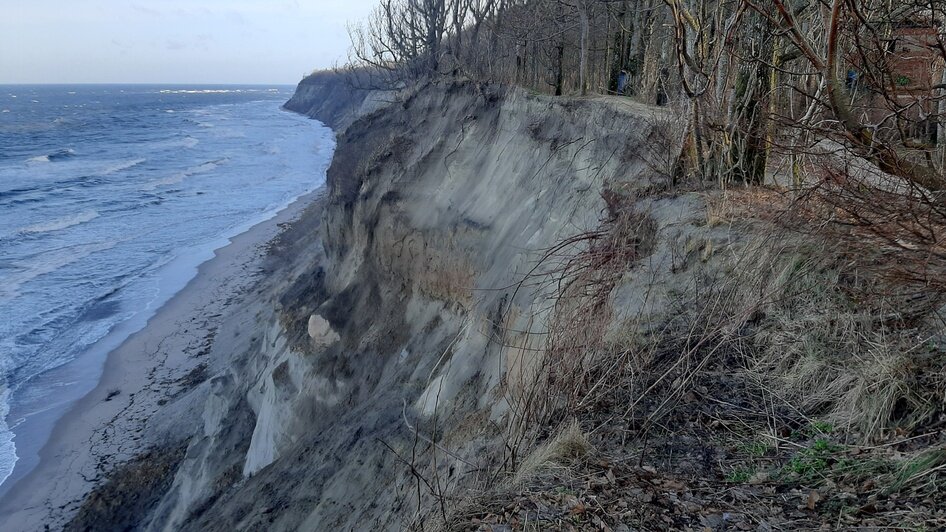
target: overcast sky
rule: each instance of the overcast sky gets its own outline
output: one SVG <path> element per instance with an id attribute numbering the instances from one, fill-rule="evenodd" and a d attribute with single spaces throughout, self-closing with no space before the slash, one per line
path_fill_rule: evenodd
<path id="1" fill-rule="evenodd" d="M 345 59 L 348 46 L 346 22 L 364 19 L 378 0 L 0 0 L 0 83 L 296 83 L 307 71 L 330 66 Z"/>

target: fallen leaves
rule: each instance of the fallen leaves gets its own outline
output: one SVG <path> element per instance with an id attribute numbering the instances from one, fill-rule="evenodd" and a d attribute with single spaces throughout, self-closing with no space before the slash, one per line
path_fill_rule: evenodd
<path id="1" fill-rule="evenodd" d="M 822 497 L 817 490 L 812 490 L 807 497 L 807 501 L 806 506 L 808 510 L 815 510 L 818 502 L 822 499 Z"/>

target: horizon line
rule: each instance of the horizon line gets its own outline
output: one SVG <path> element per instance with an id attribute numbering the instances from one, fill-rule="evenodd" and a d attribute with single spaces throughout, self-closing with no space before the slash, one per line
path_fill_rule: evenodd
<path id="1" fill-rule="evenodd" d="M 122 82 L 118 81 L 90 82 L 6 82 L 0 81 L 0 86 L 27 86 L 46 85 L 50 86 L 63 85 L 181 85 L 204 86 L 208 85 L 223 86 L 288 86 L 297 85 L 299 82 L 239 82 L 177 82 L 173 81 L 147 82 Z"/>

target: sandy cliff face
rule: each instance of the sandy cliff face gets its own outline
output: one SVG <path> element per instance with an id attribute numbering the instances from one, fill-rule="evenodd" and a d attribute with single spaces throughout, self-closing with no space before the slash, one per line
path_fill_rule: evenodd
<path id="1" fill-rule="evenodd" d="M 618 99 L 554 100 L 525 93 L 470 84 L 430 85 L 383 96 L 347 89 L 337 78 L 302 84 L 286 107 L 326 121 L 340 133 L 323 208 L 314 208 L 274 246 L 285 261 L 259 293 L 259 304 L 232 319 L 225 333 L 239 338 L 229 350 L 216 349 L 202 419 L 167 492 L 139 525 L 150 530 L 209 529 L 398 529 L 407 525 L 418 505 L 434 505 L 433 492 L 449 492 L 472 482 L 502 446 L 503 427 L 518 383 L 529 378 L 530 361 L 543 345 L 549 295 L 557 288 L 543 283 L 522 283 L 545 250 L 571 235 L 598 227 L 608 207 L 604 199 L 615 194 L 631 196 L 665 183 L 641 147 L 655 142 L 651 110 Z M 439 471 L 443 486 L 423 486 L 411 471 Z"/>
<path id="2" fill-rule="evenodd" d="M 284 106 L 288 110 L 315 118 L 330 126 L 337 131 L 343 131 L 356 120 L 382 108 L 398 99 L 396 91 L 377 89 L 378 83 L 365 73 L 361 72 L 338 73 L 325 70 L 308 76 L 301 81 L 292 97 Z"/>

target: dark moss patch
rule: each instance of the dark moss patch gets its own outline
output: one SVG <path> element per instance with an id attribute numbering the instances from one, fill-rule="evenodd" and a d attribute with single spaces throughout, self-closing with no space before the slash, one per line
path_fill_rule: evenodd
<path id="1" fill-rule="evenodd" d="M 184 390 L 188 390 L 192 389 L 205 381 L 209 378 L 208 365 L 205 363 L 201 363 L 196 366 L 184 376 L 180 378 L 177 382 Z"/>
<path id="2" fill-rule="evenodd" d="M 185 446 L 181 445 L 176 447 L 157 449 L 146 452 L 114 469 L 107 477 L 105 481 L 94 489 L 86 498 L 74 518 L 64 527 L 65 531 L 73 532 L 84 531 L 122 531 L 135 529 L 168 489 L 185 453 Z"/>

